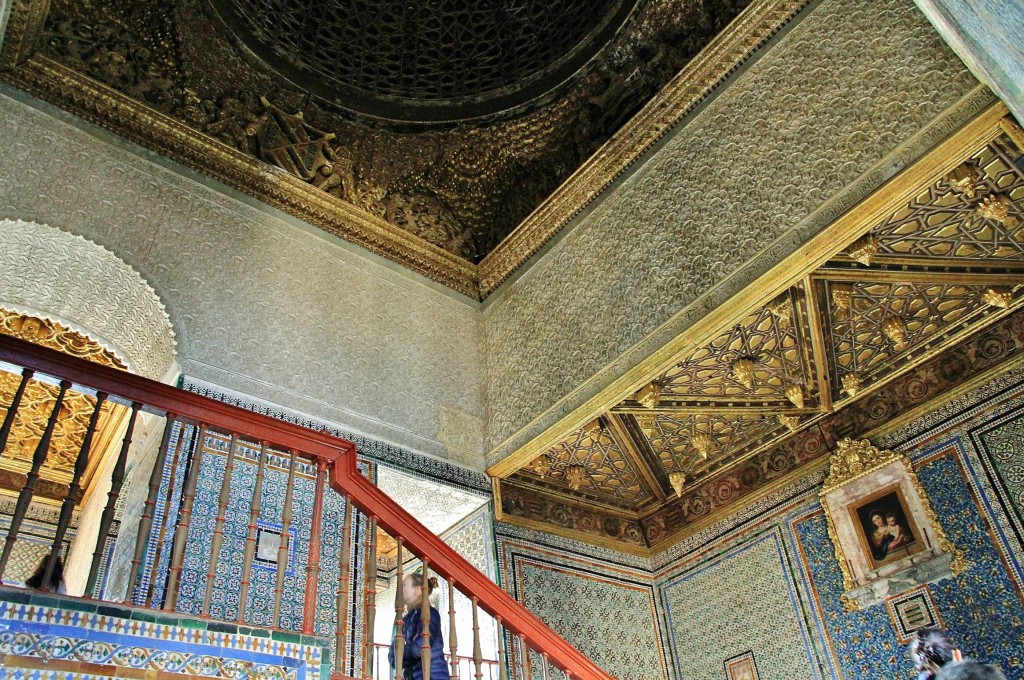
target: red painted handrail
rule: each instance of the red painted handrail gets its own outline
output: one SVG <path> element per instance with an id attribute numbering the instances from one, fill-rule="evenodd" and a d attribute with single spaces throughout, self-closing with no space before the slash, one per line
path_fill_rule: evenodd
<path id="1" fill-rule="evenodd" d="M 357 471 L 355 445 L 349 441 L 250 411 L 116 369 L 97 364 L 5 335 L 0 335 L 0 361 L 72 382 L 77 385 L 142 404 L 147 411 L 200 423 L 323 460 L 329 467 L 329 478 L 332 488 L 347 497 L 360 511 L 372 517 L 392 536 L 401 537 L 412 552 L 429 561 L 430 568 L 456 584 L 456 588 L 472 599 L 476 598 L 484 611 L 499 619 L 504 627 L 525 639 L 533 649 L 576 680 L 612 680 L 610 676 L 550 629 L 538 618 L 442 541 Z"/>

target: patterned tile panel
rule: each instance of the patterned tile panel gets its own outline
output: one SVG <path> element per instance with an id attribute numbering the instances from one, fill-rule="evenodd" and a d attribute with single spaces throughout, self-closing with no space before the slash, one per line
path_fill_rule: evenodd
<path id="1" fill-rule="evenodd" d="M 667 633 L 674 651 L 676 678 L 723 678 L 723 661 L 752 649 L 757 657 L 759 669 L 764 678 L 820 678 L 820 670 L 802 620 L 803 616 L 779 533 L 773 532 L 756 538 L 720 556 L 699 563 L 667 581 L 661 588 L 661 601 L 666 613 Z"/>
<path id="2" fill-rule="evenodd" d="M 326 641 L 318 638 L 293 636 L 288 641 L 279 633 L 213 625 L 178 617 L 147 615 L 125 608 L 104 607 L 65 598 L 45 598 L 55 606 L 34 603 L 35 596 L 15 591 L 2 591 L 0 595 L 0 655 L 7 655 L 0 677 L 64 677 L 34 674 L 21 675 L 17 668 L 33 668 L 33 658 L 52 663 L 55 669 L 75 663 L 88 664 L 91 672 L 122 673 L 133 669 L 213 678 L 295 680 L 320 680 L 327 656 Z"/>

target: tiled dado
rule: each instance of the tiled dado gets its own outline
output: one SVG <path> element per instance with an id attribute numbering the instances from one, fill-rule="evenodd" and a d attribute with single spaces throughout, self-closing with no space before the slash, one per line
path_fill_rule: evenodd
<path id="1" fill-rule="evenodd" d="M 237 625 L 22 590 L 0 587 L 0 680 L 27 678 L 35 680 L 105 678 L 109 677 L 150 679 L 217 678 L 275 680 L 326 680 L 330 675 L 330 642 L 325 638 Z"/>

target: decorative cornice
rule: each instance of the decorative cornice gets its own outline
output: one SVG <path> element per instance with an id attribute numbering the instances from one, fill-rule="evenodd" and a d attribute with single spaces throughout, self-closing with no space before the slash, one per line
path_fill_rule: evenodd
<path id="1" fill-rule="evenodd" d="M 50 0 L 15 0 L 0 63 L 0 78 L 28 92 L 142 146 L 207 175 L 257 199 L 475 299 L 484 299 L 581 211 L 599 197 L 623 173 L 720 86 L 723 82 L 808 4 L 810 0 L 763 0 L 748 7 L 658 94 L 492 252 L 478 266 L 313 187 L 299 179 L 247 155 L 51 59 L 34 52 Z"/>
<path id="2" fill-rule="evenodd" d="M 284 171 L 264 163 L 126 96 L 43 55 L 36 54 L 21 66 L 0 76 L 8 82 L 133 142 L 192 168 L 334 235 L 360 246 L 477 300 L 476 266 L 407 232 L 325 193 Z"/>
<path id="3" fill-rule="evenodd" d="M 3 48 L 0 52 L 0 72 L 16 67 L 27 59 L 36 48 L 49 10 L 50 0 L 15 0 L 12 4 L 3 42 Z"/>
<path id="4" fill-rule="evenodd" d="M 695 58 L 654 98 L 532 213 L 479 264 L 480 297 L 485 298 L 538 251 L 577 215 L 600 196 L 620 176 L 721 85 L 761 47 L 784 27 L 808 4 L 810 0 L 764 0 L 751 4 Z"/>

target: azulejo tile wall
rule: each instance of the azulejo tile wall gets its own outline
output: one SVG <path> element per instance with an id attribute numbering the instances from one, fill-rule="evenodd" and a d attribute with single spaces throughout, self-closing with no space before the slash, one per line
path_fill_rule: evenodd
<path id="1" fill-rule="evenodd" d="M 660 601 L 665 613 L 666 633 L 673 650 L 674 671 L 679 678 L 724 678 L 724 660 L 753 649 L 762 678 L 821 678 L 808 634 L 802 625 L 802 615 L 791 570 L 785 555 L 781 532 L 774 528 L 720 554 L 706 559 L 659 585 Z"/>
<path id="2" fill-rule="evenodd" d="M 658 632 L 654 591 L 648 573 L 630 566 L 590 557 L 562 549 L 566 543 L 552 536 L 549 544 L 516 536 L 514 528 L 501 526 L 499 540 L 501 564 L 505 587 L 543 621 L 608 673 L 624 680 L 661 680 L 665 678 L 666 658 Z M 520 673 L 521 651 L 517 646 L 511 646 L 513 673 Z M 539 658 L 533 657 L 534 668 L 539 667 Z"/>
<path id="3" fill-rule="evenodd" d="M 770 512 L 731 529 L 689 555 L 662 567 L 656 576 L 677 678 L 725 677 L 718 659 L 718 670 L 702 658 L 709 645 L 753 649 L 762 677 L 891 678 L 904 676 L 910 671 L 905 649 L 884 604 L 851 613 L 843 610 L 841 576 L 815 489 L 800 493 Z M 967 554 L 970 565 L 966 573 L 931 584 L 930 593 L 939 617 L 967 654 L 1000 664 L 1010 678 L 1024 673 L 1024 581 L 1021 568 L 1020 498 L 1012 493 L 1024 450 L 1024 373 L 1008 375 L 974 395 L 886 437 L 880 444 L 908 452 L 949 538 Z M 694 646 L 682 633 L 691 633 L 710 612 L 719 623 L 715 640 L 703 646 Z M 725 598 L 743 611 L 735 626 L 721 615 L 716 604 L 693 604 L 698 591 L 713 603 Z M 805 672 L 784 671 L 770 665 L 793 649 L 803 647 Z M 684 598 L 674 597 L 679 580 L 701 578 L 701 589 Z M 757 550 L 763 553 L 746 568 L 734 568 L 737 556 Z M 760 641 L 758 631 L 768 624 L 779 632 L 774 639 Z M 768 573 L 778 576 L 773 592 L 766 591 Z M 685 617 L 688 624 L 679 627 L 678 620 Z"/>
<path id="4" fill-rule="evenodd" d="M 841 576 L 817 496 L 821 474 L 785 489 L 653 558 L 632 557 L 535 532 L 499 524 L 497 532 L 501 573 L 507 589 L 612 674 L 621 677 L 667 677 L 673 680 L 726 679 L 725 660 L 751 650 L 764 680 L 883 678 L 909 677 L 910 667 L 894 623 L 884 603 L 851 614 L 843 609 Z M 1010 678 L 1024 676 L 1024 393 L 1024 370 L 1009 373 L 874 442 L 881 446 L 907 452 L 949 538 L 965 552 L 970 564 L 966 573 L 929 585 L 929 603 L 968 655 L 1000 664 Z M 653 594 L 658 615 L 652 616 L 642 590 Z M 663 664 L 650 651 L 664 649 Z"/>

